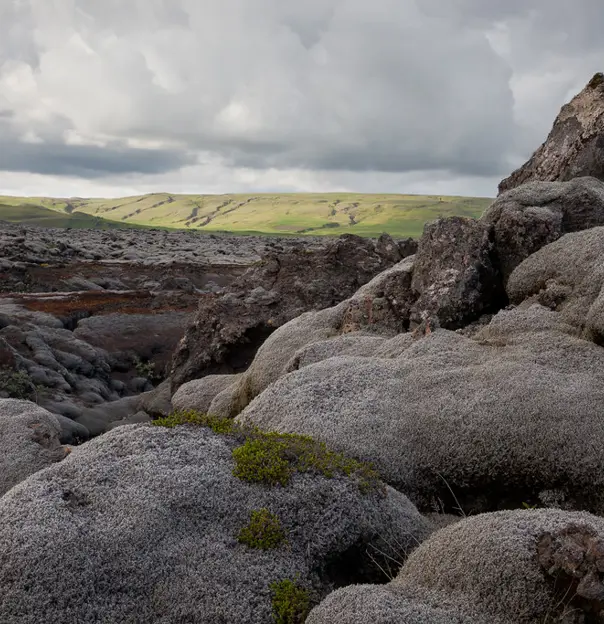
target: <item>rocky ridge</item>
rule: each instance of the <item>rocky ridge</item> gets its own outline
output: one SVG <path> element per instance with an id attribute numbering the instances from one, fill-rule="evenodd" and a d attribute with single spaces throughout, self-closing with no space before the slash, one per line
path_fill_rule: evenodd
<path id="1" fill-rule="evenodd" d="M 583 90 L 561 109 L 546 140 L 535 152 L 527 162 L 499 183 L 499 194 L 530 181 L 567 181 L 577 177 L 591 176 L 604 181 L 604 74 L 596 73 Z"/>

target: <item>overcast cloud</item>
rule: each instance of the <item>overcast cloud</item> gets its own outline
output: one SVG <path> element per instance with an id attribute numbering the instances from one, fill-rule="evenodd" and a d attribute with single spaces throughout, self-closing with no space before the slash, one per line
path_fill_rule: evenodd
<path id="1" fill-rule="evenodd" d="M 166 190 L 176 192 L 317 191 L 344 190 L 367 192 L 444 193 L 495 196 L 498 181 L 523 162 L 544 139 L 560 107 L 601 68 L 604 55 L 604 7 L 601 0 L 535 0 L 210 0 L 0 0 L 0 193 L 66 196 L 107 196 Z"/>

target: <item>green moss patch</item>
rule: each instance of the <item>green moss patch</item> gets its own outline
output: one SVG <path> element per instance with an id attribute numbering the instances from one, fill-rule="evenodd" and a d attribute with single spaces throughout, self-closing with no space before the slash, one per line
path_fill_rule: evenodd
<path id="1" fill-rule="evenodd" d="M 36 388 L 25 371 L 17 371 L 6 368 L 0 368 L 0 391 L 6 394 L 10 398 L 26 400 L 34 399 L 36 392 Z"/>
<path id="2" fill-rule="evenodd" d="M 291 464 L 283 457 L 285 448 L 281 444 L 261 439 L 247 439 L 243 445 L 233 450 L 233 457 L 235 461 L 234 476 L 244 481 L 252 483 L 259 483 L 287 485 L 291 477 L 292 471 Z"/>
<path id="3" fill-rule="evenodd" d="M 234 426 L 234 422 L 230 419 L 226 419 L 201 413 L 194 410 L 176 411 L 165 417 L 156 419 L 151 423 L 155 426 L 171 428 L 181 425 L 194 425 L 207 427 L 218 434 L 229 434 L 233 432 Z"/>
<path id="4" fill-rule="evenodd" d="M 273 594 L 272 602 L 273 610 L 273 616 L 276 624 L 300 624 L 304 623 L 310 610 L 310 598 L 307 590 L 297 585 L 292 580 L 286 579 L 281 581 L 271 584 L 270 588 Z"/>
<path id="5" fill-rule="evenodd" d="M 324 443 L 316 441 L 311 437 L 294 434 L 268 433 L 255 429 L 247 432 L 245 443 L 232 451 L 235 462 L 234 475 L 242 480 L 254 483 L 264 483 L 270 485 L 287 485 L 293 474 L 303 472 L 313 472 L 331 478 L 337 474 L 358 477 L 362 489 L 369 489 L 379 481 L 379 474 L 369 465 L 347 457 L 342 454 L 329 450 Z"/>
<path id="6" fill-rule="evenodd" d="M 279 519 L 276 515 L 271 513 L 267 508 L 252 511 L 249 525 L 243 528 L 238 535 L 238 541 L 250 547 L 265 550 L 277 548 L 286 542 L 286 536 Z"/>
<path id="7" fill-rule="evenodd" d="M 311 437 L 303 435 L 260 431 L 258 428 L 241 425 L 228 418 L 222 418 L 193 411 L 176 411 L 164 418 L 156 419 L 152 424 L 156 426 L 171 427 L 182 425 L 194 425 L 208 427 L 217 434 L 228 435 L 241 443 L 232 452 L 235 465 L 233 475 L 246 482 L 286 486 L 295 473 L 310 472 L 331 478 L 338 474 L 357 477 L 362 492 L 367 492 L 380 483 L 378 472 L 369 464 L 352 459 L 331 450 L 322 442 L 318 442 Z"/>

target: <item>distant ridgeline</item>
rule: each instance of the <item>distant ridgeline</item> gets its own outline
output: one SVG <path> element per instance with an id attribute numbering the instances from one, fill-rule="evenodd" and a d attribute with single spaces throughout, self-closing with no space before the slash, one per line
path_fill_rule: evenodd
<path id="1" fill-rule="evenodd" d="M 439 217 L 456 216 L 479 217 L 493 200 L 489 198 L 384 194 L 324 193 L 242 195 L 177 195 L 160 193 L 116 199 L 64 199 L 0 196 L 0 220 L 52 227 L 112 228 L 137 227 L 169 228 L 245 234 L 304 235 L 335 235 L 350 233 L 365 236 L 378 236 L 384 231 L 396 237 L 420 236 L 425 223 Z"/>

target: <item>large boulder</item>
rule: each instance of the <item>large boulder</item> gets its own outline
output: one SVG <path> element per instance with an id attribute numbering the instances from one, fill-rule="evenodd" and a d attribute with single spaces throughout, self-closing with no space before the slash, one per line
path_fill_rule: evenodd
<path id="1" fill-rule="evenodd" d="M 519 303 L 528 299 L 534 299 L 540 303 L 560 312 L 561 317 L 586 337 L 599 343 L 604 343 L 604 226 L 584 231 L 568 234 L 529 257 L 513 272 L 507 286 L 507 291 L 512 302 Z"/>
<path id="2" fill-rule="evenodd" d="M 234 476 L 233 450 L 241 443 L 234 437 L 219 437 L 206 428 L 183 426 L 171 429 L 136 425 L 118 428 L 74 450 L 67 459 L 14 488 L 0 500 L 0 621 L 27 624 L 46 622 L 128 622 L 135 624 L 185 622 L 260 624 L 273 622 L 271 584 L 287 580 L 304 588 L 312 602 L 344 583 L 379 580 L 379 572 L 366 553 L 368 548 L 378 562 L 380 551 L 394 557 L 394 547 L 409 551 L 429 534 L 431 527 L 402 494 L 378 484 L 366 491 L 356 478 L 307 472 L 294 474 L 288 485 L 253 484 Z M 242 543 L 238 538 L 254 512 L 265 510 L 264 521 Z M 286 540 L 279 544 L 277 533 Z M 267 549 L 254 548 L 262 543 Z"/>
<path id="3" fill-rule="evenodd" d="M 190 381 L 180 386 L 171 399 L 172 405 L 175 410 L 195 410 L 206 414 L 212 402 L 216 396 L 239 380 L 240 375 L 209 375 L 200 379 Z"/>
<path id="4" fill-rule="evenodd" d="M 473 339 L 443 329 L 411 342 L 405 341 L 397 358 L 339 356 L 312 364 L 280 377 L 250 403 L 237 418 L 238 422 L 258 426 L 262 429 L 311 435 L 356 457 L 372 461 L 387 481 L 402 490 L 425 510 L 437 505 L 452 511 L 461 506 L 467 512 L 486 511 L 543 499 L 551 489 L 557 490 L 565 503 L 604 512 L 602 489 L 604 482 L 604 431 L 601 414 L 604 407 L 604 349 L 579 338 L 557 313 L 539 307 L 502 312 Z"/>
<path id="5" fill-rule="evenodd" d="M 463 217 L 453 217 L 437 220 L 426 225 L 415 258 L 412 286 L 420 295 L 413 307 L 413 320 L 418 324 L 431 321 L 441 327 L 452 329 L 462 327 L 487 312 L 499 309 L 503 303 L 504 295 L 494 253 L 493 228 L 486 223 Z"/>
<path id="6" fill-rule="evenodd" d="M 562 107 L 546 140 L 536 151 L 526 163 L 499 184 L 499 194 L 532 180 L 563 181 L 582 176 L 591 176 L 604 180 L 604 74 L 597 73 L 582 91 L 567 104 Z"/>
<path id="7" fill-rule="evenodd" d="M 351 235 L 345 235 L 327 243 L 324 249 L 309 249 L 302 245 L 287 252 L 276 250 L 266 255 L 261 262 L 247 271 L 222 294 L 202 296 L 196 317 L 178 346 L 173 358 L 171 375 L 173 391 L 187 381 L 208 375 L 240 372 L 246 369 L 261 344 L 278 327 L 305 312 L 333 306 L 350 296 L 360 287 L 392 264 L 401 260 L 401 249 L 387 234 L 376 241 Z"/>
<path id="8" fill-rule="evenodd" d="M 592 177 L 580 177 L 567 182 L 547 182 L 533 181 L 502 194 L 485 212 L 481 219 L 485 223 L 492 225 L 494 230 L 494 242 L 498 260 L 498 264 L 505 282 L 516 267 L 525 259 L 546 245 L 558 239 L 564 234 L 604 225 L 604 183 Z"/>
<path id="9" fill-rule="evenodd" d="M 11 399 L 0 399 L 0 439 L 2 446 L 2 453 L 0 457 L 0 496 L 32 474 L 65 458 L 69 450 L 61 444 L 60 438 L 63 432 L 62 426 L 53 414 L 31 402 Z"/>
<path id="10" fill-rule="evenodd" d="M 478 515 L 440 530 L 413 552 L 396 578 L 386 586 L 351 586 L 334 592 L 310 614 L 306 624 L 366 624 L 432 624 L 540 624 L 544 622 L 561 622 L 572 624 L 601 620 L 604 613 L 604 519 L 589 514 L 556 510 L 524 510 Z"/>

